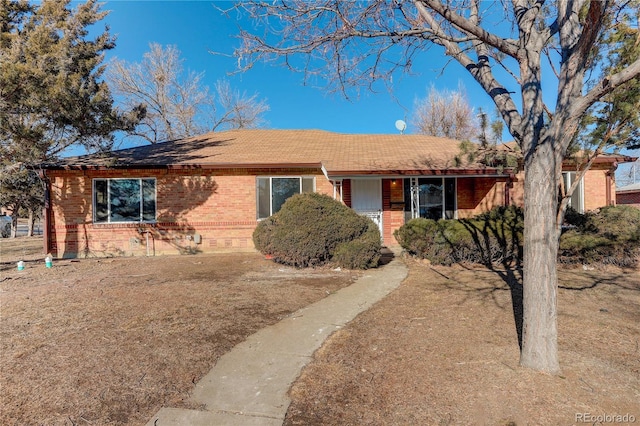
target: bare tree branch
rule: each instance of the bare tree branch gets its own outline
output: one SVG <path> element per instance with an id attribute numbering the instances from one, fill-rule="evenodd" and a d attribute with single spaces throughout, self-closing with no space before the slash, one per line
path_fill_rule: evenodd
<path id="1" fill-rule="evenodd" d="M 107 76 L 115 92 L 126 106 L 142 103 L 146 108 L 147 115 L 134 131 L 129 132 L 130 137 L 142 138 L 150 143 L 176 139 L 223 128 L 255 127 L 265 123 L 262 116 L 269 108 L 266 101 L 258 99 L 257 95 L 249 96 L 232 91 L 227 82 L 216 85 L 217 95 L 210 94 L 208 87 L 202 85 L 204 74 L 183 70 L 179 50 L 174 46 L 163 47 L 155 43 L 151 43 L 149 52 L 145 53 L 142 62 L 130 64 L 120 60 L 113 61 L 108 71 Z M 217 117 L 220 107 L 223 111 L 221 117 Z"/>
<path id="2" fill-rule="evenodd" d="M 473 22 L 473 20 L 465 18 L 457 14 L 447 5 L 440 1 L 434 0 L 422 0 L 417 3 L 422 3 L 436 12 L 446 20 L 454 25 L 458 28 L 466 33 L 476 37 L 480 40 L 508 55 L 515 58 L 518 56 L 518 47 L 515 41 L 503 39 L 487 31 Z"/>

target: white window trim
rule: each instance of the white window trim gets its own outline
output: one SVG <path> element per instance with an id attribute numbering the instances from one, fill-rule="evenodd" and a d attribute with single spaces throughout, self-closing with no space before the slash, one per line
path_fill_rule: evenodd
<path id="1" fill-rule="evenodd" d="M 149 223 L 157 223 L 157 178 L 153 177 L 143 177 L 139 178 L 96 178 L 92 179 L 92 191 L 91 195 L 92 199 L 92 223 L 97 225 L 116 224 L 126 224 Z M 140 196 L 140 209 L 139 207 L 140 215 L 139 220 L 135 221 L 123 221 L 111 222 L 111 188 L 108 182 L 117 180 L 138 180 L 140 183 L 140 189 L 142 192 L 142 180 L 154 180 L 154 196 L 155 210 L 154 208 L 155 218 L 152 220 L 143 220 L 143 203 L 144 201 L 142 196 Z M 107 181 L 107 221 L 96 221 L 96 212 L 95 185 L 96 181 Z"/>
<path id="2" fill-rule="evenodd" d="M 584 213 L 585 209 L 584 208 L 584 201 L 585 203 L 584 194 L 584 174 L 580 179 L 580 181 L 573 194 L 569 197 L 569 201 L 568 205 L 580 213 Z M 566 176 L 566 180 L 567 184 L 565 190 L 565 194 L 568 189 L 573 183 L 572 174 L 577 175 L 578 172 L 568 171 L 562 171 L 563 177 Z M 580 206 L 573 206 L 571 197 L 572 197 L 576 194 L 576 190 L 579 195 Z"/>

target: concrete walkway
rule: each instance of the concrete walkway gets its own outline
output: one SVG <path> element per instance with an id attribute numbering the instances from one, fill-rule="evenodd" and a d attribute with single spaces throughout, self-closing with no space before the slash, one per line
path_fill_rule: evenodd
<path id="1" fill-rule="evenodd" d="M 221 357 L 211 371 L 197 383 L 191 397 L 192 402 L 205 405 L 204 411 L 169 408 L 163 408 L 148 422 L 147 426 L 189 425 L 200 426 L 223 425 L 282 425 L 290 402 L 287 394 L 290 387 L 314 353 L 322 344 L 327 337 L 395 289 L 407 275 L 407 269 L 401 260 L 396 258 L 383 267 L 368 271 L 352 285 L 296 312 L 278 323 L 263 329 L 252 335 Z"/>

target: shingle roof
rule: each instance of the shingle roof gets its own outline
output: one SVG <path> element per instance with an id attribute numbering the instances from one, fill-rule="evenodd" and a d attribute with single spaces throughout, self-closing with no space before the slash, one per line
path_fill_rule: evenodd
<path id="1" fill-rule="evenodd" d="M 455 157 L 460 155 L 459 141 L 422 135 L 395 135 L 343 134 L 317 130 L 281 130 L 245 129 L 220 132 L 213 132 L 193 137 L 151 145 L 115 151 L 109 156 L 90 155 L 68 158 L 47 168 L 136 167 L 171 166 L 224 168 L 229 167 L 259 167 L 310 166 L 323 167 L 329 175 L 347 174 L 388 173 L 410 173 L 414 171 L 431 171 L 456 170 L 460 172 L 483 169 L 485 173 L 496 173 L 478 163 L 457 163 Z"/>

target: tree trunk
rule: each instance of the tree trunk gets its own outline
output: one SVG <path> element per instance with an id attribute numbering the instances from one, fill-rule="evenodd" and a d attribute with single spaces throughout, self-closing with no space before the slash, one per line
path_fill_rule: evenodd
<path id="1" fill-rule="evenodd" d="M 16 238 L 17 236 L 18 222 L 18 208 L 14 208 L 12 212 L 12 223 L 11 238 Z"/>
<path id="2" fill-rule="evenodd" d="M 28 227 L 27 236 L 32 237 L 34 232 L 34 228 L 36 217 L 34 214 L 33 210 L 29 209 Z"/>
<path id="3" fill-rule="evenodd" d="M 553 374 L 560 372 L 557 350 L 557 257 L 560 230 L 556 220 L 556 215 L 558 202 L 557 183 L 561 170 L 556 163 L 551 143 L 542 143 L 525 159 L 525 182 L 524 195 L 525 215 L 524 238 L 523 287 L 523 337 L 520 361 L 521 366 Z"/>

